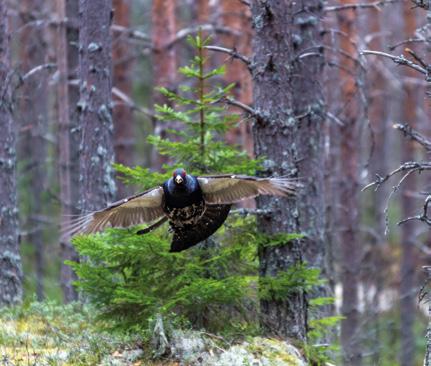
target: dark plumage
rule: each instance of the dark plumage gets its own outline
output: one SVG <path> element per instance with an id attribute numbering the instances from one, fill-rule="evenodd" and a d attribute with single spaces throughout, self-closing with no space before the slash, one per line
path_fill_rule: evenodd
<path id="1" fill-rule="evenodd" d="M 251 198 L 260 195 L 275 195 L 282 196 L 293 195 L 298 185 L 295 180 L 287 178 L 261 178 L 237 175 L 221 175 L 197 177 L 186 174 L 185 169 L 176 169 L 170 179 L 165 181 L 162 185 L 119 201 L 102 210 L 85 215 L 75 220 L 69 232 L 70 236 L 79 233 L 89 234 L 100 231 L 107 227 L 127 227 L 146 222 L 157 221 L 145 229 L 138 231 L 137 234 L 144 234 L 153 230 L 168 220 L 173 236 L 171 247 L 171 252 L 176 252 L 184 250 L 204 240 L 214 233 L 223 223 L 228 215 L 232 204 L 247 198 Z"/>

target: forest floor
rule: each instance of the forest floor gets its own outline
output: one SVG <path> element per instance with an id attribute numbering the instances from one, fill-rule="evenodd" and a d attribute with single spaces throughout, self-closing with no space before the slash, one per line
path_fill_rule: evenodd
<path id="1" fill-rule="evenodd" d="M 223 348 L 210 339 L 205 339 L 200 332 L 179 330 L 172 333 L 168 350 L 169 356 L 161 359 L 154 359 L 155 352 L 148 335 L 144 331 L 132 336 L 111 330 L 109 323 L 98 319 L 96 310 L 89 305 L 75 304 L 64 305 L 48 302 L 34 302 L 29 304 L 0 310 L 0 366 L 170 366 L 197 365 L 220 366 L 231 366 L 249 364 L 288 366 L 306 366 L 305 362 L 297 349 L 287 343 L 273 339 L 255 337 L 246 342 L 236 344 Z"/>
<path id="2" fill-rule="evenodd" d="M 96 319 L 95 312 L 91 307 L 78 304 L 60 305 L 45 302 L 41 303 L 35 302 L 28 305 L 0 310 L 0 366 L 35 365 L 39 366 L 92 365 L 104 364 L 109 365 L 143 365 L 141 359 L 143 354 L 138 337 L 134 338 L 103 330 L 103 324 Z"/>

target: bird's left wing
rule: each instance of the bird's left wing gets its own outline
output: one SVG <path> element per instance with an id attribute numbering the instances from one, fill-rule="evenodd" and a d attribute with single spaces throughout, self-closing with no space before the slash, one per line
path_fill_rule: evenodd
<path id="1" fill-rule="evenodd" d="M 104 209 L 80 216 L 78 219 L 72 220 L 70 227 L 65 229 L 65 234 L 72 236 L 79 233 L 88 234 L 98 232 L 108 227 L 127 227 L 139 224 L 154 221 L 165 214 L 162 208 L 164 196 L 163 187 L 157 187 L 116 202 Z"/>
<path id="2" fill-rule="evenodd" d="M 211 204 L 229 204 L 237 202 L 247 198 L 252 198 L 261 195 L 270 195 L 283 196 L 294 195 L 296 190 L 300 185 L 295 179 L 282 177 L 276 178 L 262 178 L 239 175 L 218 175 L 214 176 L 209 176 L 197 177 L 200 186 L 203 192 L 205 201 Z"/>

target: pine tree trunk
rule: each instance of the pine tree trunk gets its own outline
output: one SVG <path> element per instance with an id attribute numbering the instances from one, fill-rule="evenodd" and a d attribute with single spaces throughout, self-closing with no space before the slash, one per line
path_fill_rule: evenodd
<path id="1" fill-rule="evenodd" d="M 325 199 L 325 209 L 324 214 L 326 218 L 325 227 L 325 240 L 327 244 L 327 266 L 328 271 L 327 278 L 331 293 L 335 293 L 335 288 L 337 280 L 336 275 L 336 265 L 339 259 L 337 248 L 339 248 L 338 221 L 338 209 L 340 206 L 340 201 L 337 178 L 340 173 L 340 150 L 339 127 L 332 119 L 327 119 L 325 126 L 325 139 L 324 143 L 325 159 L 324 177 L 325 189 L 324 193 Z M 335 88 L 327 83 L 324 89 L 325 98 L 327 105 L 327 112 L 333 115 L 337 114 L 341 97 L 341 92 L 339 88 Z M 325 29 L 329 30 L 325 35 L 324 43 L 333 44 L 336 36 L 330 30 L 337 28 L 337 20 L 334 13 L 324 21 Z M 339 82 L 338 68 L 328 67 L 324 67 L 324 80 L 331 80 L 334 82 Z M 338 337 L 337 330 L 333 329 L 327 338 L 329 344 Z M 328 308 L 328 314 L 335 314 L 335 304 L 331 304 Z"/>
<path id="2" fill-rule="evenodd" d="M 61 227 L 64 229 L 70 226 L 71 215 L 77 214 L 76 203 L 78 198 L 77 183 L 77 141 L 72 141 L 72 131 L 76 129 L 76 113 L 72 112 L 77 102 L 76 95 L 76 86 L 70 86 L 69 79 L 76 79 L 76 75 L 72 78 L 71 66 L 69 60 L 76 66 L 76 58 L 72 55 L 77 52 L 77 28 L 78 0 L 56 0 L 56 9 L 60 23 L 57 30 L 57 61 L 59 76 L 57 99 L 59 124 L 58 128 L 59 152 L 59 174 L 61 209 Z M 64 260 L 77 260 L 78 257 L 70 241 L 70 237 L 62 236 L 60 243 L 60 252 L 62 261 L 60 272 L 60 282 L 65 303 L 77 300 L 78 296 L 73 284 L 77 277 L 70 267 L 64 264 Z"/>
<path id="3" fill-rule="evenodd" d="M 431 366 L 431 320 L 429 320 L 427 329 L 426 338 L 426 349 L 424 361 L 424 366 Z M 426 40 L 428 53 L 431 53 L 431 6 L 427 12 L 427 36 Z M 428 98 L 428 102 L 431 103 L 431 80 L 429 80 L 427 87 Z M 431 299 L 429 297 L 428 315 L 431 319 Z M 431 282 L 431 271 L 427 269 L 427 277 Z"/>
<path id="4" fill-rule="evenodd" d="M 208 23 L 210 15 L 210 7 L 209 0 L 197 0 L 196 3 L 196 11 L 197 15 L 196 16 L 198 24 L 203 24 Z"/>
<path id="5" fill-rule="evenodd" d="M 152 23 L 153 58 L 153 85 L 156 87 L 165 87 L 169 89 L 175 88 L 177 63 L 175 50 L 174 46 L 168 46 L 175 36 L 176 32 L 176 0 L 153 0 L 152 5 Z M 166 122 L 158 123 L 154 120 L 155 128 L 155 134 L 163 138 L 167 136 L 167 129 L 175 128 L 175 122 Z M 153 167 L 159 170 L 163 164 L 167 163 L 167 159 L 155 152 L 153 158 Z M 166 104 L 170 104 L 169 100 L 156 90 L 154 91 L 153 102 L 160 105 Z"/>
<path id="6" fill-rule="evenodd" d="M 321 42 L 320 22 L 322 6 L 321 1 L 311 0 L 300 3 L 270 0 L 265 2 L 254 0 L 252 4 L 252 15 L 255 32 L 253 65 L 254 99 L 255 109 L 259 115 L 254 124 L 255 151 L 257 156 L 265 156 L 265 175 L 280 175 L 293 174 L 301 178 L 304 187 L 295 199 L 263 198 L 258 199 L 258 208 L 270 210 L 270 214 L 258 217 L 259 229 L 266 234 L 274 234 L 279 232 L 304 233 L 307 237 L 281 246 L 260 248 L 259 255 L 261 277 L 274 276 L 307 259 L 310 265 L 324 269 L 325 248 L 323 238 L 324 222 L 322 213 L 324 209 L 323 194 L 323 161 L 322 140 L 324 105 L 319 84 L 319 80 L 323 65 L 323 55 L 319 46 Z M 292 292 L 285 300 L 261 299 L 261 314 L 262 324 L 267 333 L 303 340 L 306 336 L 307 320 L 307 306 L 304 291 Z M 313 52 L 313 57 L 299 58 L 311 48 Z"/>
<path id="7" fill-rule="evenodd" d="M 226 35 L 220 37 L 222 46 L 236 50 L 241 54 L 248 56 L 251 54 L 251 45 L 252 33 L 250 17 L 251 17 L 250 10 L 247 5 L 229 0 L 222 0 L 221 3 L 223 11 L 222 16 L 223 26 L 227 27 L 238 32 L 240 36 L 232 34 Z M 247 67 L 242 61 L 235 59 L 223 54 L 222 62 L 225 62 L 227 67 L 225 77 L 227 83 L 235 83 L 235 87 L 233 90 L 233 95 L 235 99 L 247 105 L 252 104 L 252 82 L 250 73 Z M 234 144 L 238 144 L 244 148 L 251 157 L 253 154 L 253 141 L 252 137 L 251 124 L 245 121 L 236 128 L 229 131 L 226 137 L 228 142 Z M 235 107 L 231 107 L 231 112 L 240 114 L 242 111 Z"/>
<path id="8" fill-rule="evenodd" d="M 416 224 L 413 220 L 402 225 L 401 230 L 401 253 L 400 276 L 400 302 L 401 338 L 400 366 L 410 366 L 413 362 L 414 356 L 415 340 L 413 329 L 415 317 L 416 303 L 415 260 L 414 256 L 415 250 L 415 231 Z M 417 119 L 416 110 L 419 104 L 418 91 L 416 86 L 406 82 L 403 85 L 402 122 L 406 122 L 410 125 L 415 128 Z M 401 199 L 401 207 L 402 217 L 407 217 L 412 216 L 417 209 L 416 201 L 408 193 L 417 191 L 417 176 L 411 175 L 405 182 L 403 192 Z M 406 39 L 414 36 L 416 29 L 415 15 L 411 8 L 410 4 L 404 2 L 404 38 Z M 415 143 L 402 136 L 402 161 L 415 161 Z M 405 67 L 403 70 L 404 76 L 414 78 L 417 76 L 415 71 Z"/>
<path id="9" fill-rule="evenodd" d="M 362 357 L 360 342 L 361 335 L 359 329 L 359 301 L 358 296 L 361 259 L 360 244 L 358 235 L 359 219 L 359 199 L 358 194 L 360 189 L 358 179 L 359 157 L 358 149 L 359 133 L 359 121 L 361 117 L 356 80 L 359 76 L 357 66 L 354 61 L 342 55 L 342 64 L 350 73 L 340 70 L 343 108 L 344 112 L 341 118 L 344 124 L 340 129 L 340 141 L 341 161 L 339 181 L 340 203 L 341 203 L 339 220 L 338 224 L 342 229 L 340 234 L 341 254 L 341 280 L 343 291 L 341 313 L 345 318 L 341 324 L 341 342 L 343 353 L 343 361 L 345 365 L 354 366 L 360 365 Z M 356 14 L 352 9 L 338 14 L 339 29 L 350 37 L 340 37 L 340 49 L 353 57 L 358 57 L 357 51 L 351 39 L 355 40 L 357 31 L 355 24 Z M 344 0 L 344 4 L 354 3 L 350 0 Z"/>
<path id="10" fill-rule="evenodd" d="M 47 143 L 44 139 L 48 127 L 47 94 L 47 79 L 46 74 L 41 74 L 33 78 L 26 80 L 20 90 L 23 96 L 19 110 L 21 121 L 21 131 L 27 131 L 22 134 L 19 149 L 20 160 L 28 162 L 28 172 L 30 184 L 26 187 L 29 192 L 27 199 L 29 209 L 28 228 L 29 235 L 25 239 L 34 247 L 35 259 L 36 289 L 37 300 L 41 301 L 44 297 L 44 236 L 44 229 L 39 218 L 44 212 L 43 192 L 46 188 Z M 24 74 L 28 72 L 33 68 L 47 63 L 47 46 L 45 34 L 43 28 L 24 27 L 20 39 L 22 45 L 20 55 L 21 67 Z M 22 4 L 23 19 L 24 23 L 32 21 L 35 14 L 42 14 L 46 9 L 44 0 L 24 0 Z"/>
<path id="11" fill-rule="evenodd" d="M 114 106 L 113 116 L 114 124 L 114 142 L 116 162 L 128 166 L 132 166 L 134 162 L 134 142 L 133 113 L 130 107 L 123 104 L 119 103 Z M 130 46 L 123 34 L 113 41 L 113 86 L 130 97 L 132 91 L 132 75 L 131 75 L 133 64 L 131 57 Z M 114 12 L 114 23 L 123 27 L 130 28 L 130 0 L 113 0 Z M 117 180 L 117 198 L 120 199 L 132 193 L 120 180 Z"/>
<path id="12" fill-rule="evenodd" d="M 381 362 L 381 338 L 380 299 L 384 284 L 386 264 L 384 260 L 384 248 L 387 241 L 385 234 L 385 216 L 383 208 L 385 206 L 389 187 L 383 184 L 378 191 L 368 191 L 371 195 L 369 210 L 372 214 L 373 223 L 371 229 L 373 233 L 367 241 L 370 247 L 365 249 L 368 255 L 364 257 L 363 279 L 365 291 L 363 296 L 366 301 L 364 312 L 366 317 L 367 326 L 370 330 L 369 341 L 369 350 L 364 350 L 369 354 L 373 364 L 378 366 Z M 373 143 L 373 155 L 371 159 L 370 177 L 374 177 L 378 174 L 383 174 L 389 170 L 388 160 L 389 133 L 389 109 L 385 101 L 391 94 L 382 71 L 384 60 L 376 57 L 373 67 L 368 70 L 368 80 L 369 114 L 370 124 L 374 132 Z M 366 28 L 361 37 L 377 34 L 381 34 L 384 30 L 380 20 L 381 12 L 375 11 L 366 18 Z M 383 49 L 385 44 L 390 43 L 380 37 L 374 37 L 367 48 L 375 50 Z"/>
<path id="13" fill-rule="evenodd" d="M 113 137 L 112 103 L 111 99 L 112 91 L 112 74 L 111 39 L 110 30 L 112 10 L 112 0 L 80 0 L 79 4 L 80 16 L 80 25 L 79 42 L 80 48 L 79 71 L 80 81 L 79 122 L 82 132 L 82 141 L 80 147 L 80 190 L 81 208 L 83 212 L 91 211 L 103 208 L 108 202 L 112 201 L 115 195 L 115 182 L 113 178 L 113 171 L 112 164 L 114 160 Z"/>
<path id="14" fill-rule="evenodd" d="M 12 95 L 12 70 L 10 64 L 10 33 L 8 28 L 7 7 L 5 1 L 0 1 L 0 77 L 1 82 L 0 125 L 0 174 L 0 256 L 0 306 L 16 304 L 22 300 L 23 291 L 22 286 L 22 274 L 21 259 L 19 251 L 19 230 L 16 183 L 16 125 L 12 115 L 13 106 Z"/>

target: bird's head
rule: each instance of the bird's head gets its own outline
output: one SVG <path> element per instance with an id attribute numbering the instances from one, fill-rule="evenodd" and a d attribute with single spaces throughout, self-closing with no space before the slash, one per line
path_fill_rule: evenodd
<path id="1" fill-rule="evenodd" d="M 173 175 L 173 179 L 176 185 L 181 185 L 185 183 L 186 182 L 187 174 L 185 170 L 181 168 L 177 168 L 179 169 L 174 170 Z"/>

